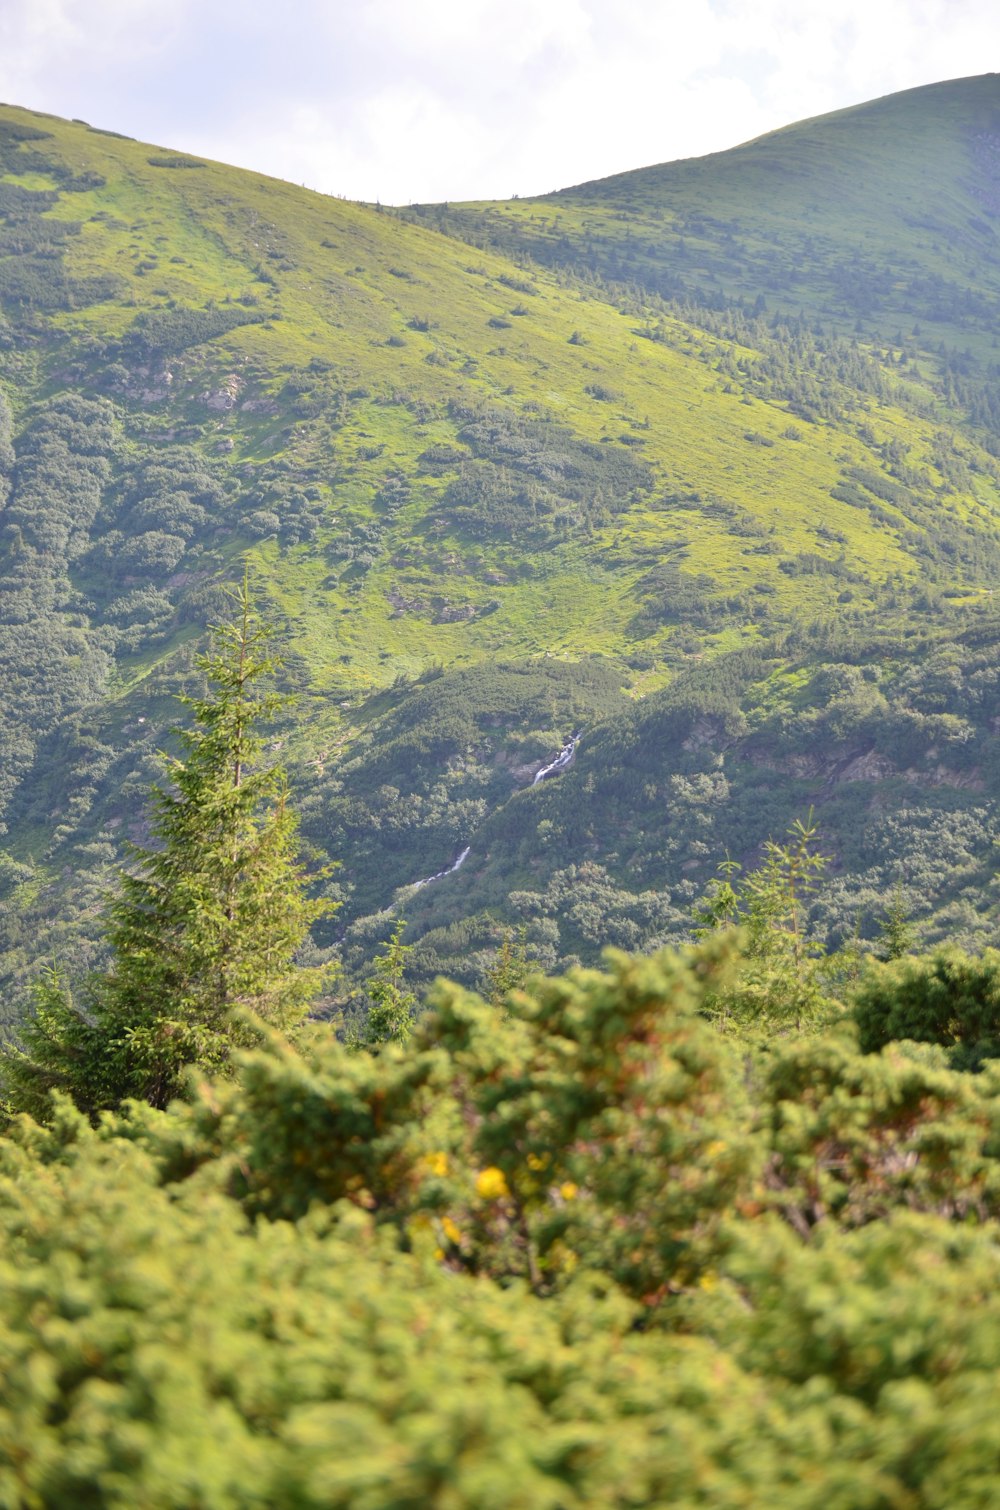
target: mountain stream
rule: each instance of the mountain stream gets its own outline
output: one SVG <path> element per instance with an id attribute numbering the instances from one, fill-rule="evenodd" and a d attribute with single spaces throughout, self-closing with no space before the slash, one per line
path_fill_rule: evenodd
<path id="1" fill-rule="evenodd" d="M 548 777 L 558 774 L 571 766 L 574 760 L 576 748 L 581 736 L 576 732 L 563 747 L 553 761 L 541 768 L 533 778 L 532 787 Z M 470 853 L 471 846 L 466 846 L 450 866 L 433 875 L 411 883 L 414 890 L 423 888 L 458 871 L 464 863 Z"/>

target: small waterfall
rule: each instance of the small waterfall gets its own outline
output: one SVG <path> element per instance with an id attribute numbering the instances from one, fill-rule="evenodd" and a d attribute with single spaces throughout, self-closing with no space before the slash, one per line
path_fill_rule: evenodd
<path id="1" fill-rule="evenodd" d="M 464 863 L 470 852 L 471 846 L 467 846 L 459 855 L 455 862 L 447 868 L 431 876 L 415 882 L 411 884 L 414 890 L 419 889 L 458 871 Z"/>
<path id="2" fill-rule="evenodd" d="M 580 739 L 580 733 L 575 733 L 563 747 L 553 761 L 539 770 L 533 779 L 532 786 L 536 785 L 543 780 L 568 768 L 572 763 L 575 755 L 575 751 Z"/>

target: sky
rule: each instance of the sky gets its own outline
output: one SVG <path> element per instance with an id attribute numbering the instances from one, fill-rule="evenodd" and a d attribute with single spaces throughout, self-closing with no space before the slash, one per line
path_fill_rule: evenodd
<path id="1" fill-rule="evenodd" d="M 253 169 L 333 194 L 391 204 L 532 195 L 657 162 L 721 150 L 792 122 L 921 84 L 1000 69 L 1000 29 L 994 0 L 168 0 L 0 0 L 0 99 L 132 135 L 139 139 Z"/>

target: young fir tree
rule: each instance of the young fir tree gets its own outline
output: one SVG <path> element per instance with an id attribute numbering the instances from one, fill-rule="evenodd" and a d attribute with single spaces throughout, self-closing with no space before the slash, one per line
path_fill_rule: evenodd
<path id="1" fill-rule="evenodd" d="M 404 986 L 406 959 L 413 947 L 402 943 L 402 936 L 406 926 L 405 920 L 400 919 L 385 947 L 385 952 L 374 960 L 374 977 L 366 984 L 370 1004 L 361 1043 L 364 1047 L 375 1049 L 382 1044 L 390 1042 L 404 1043 L 409 1038 L 417 1008 L 417 997 Z"/>
<path id="2" fill-rule="evenodd" d="M 258 685 L 278 664 L 267 648 L 272 630 L 257 622 L 246 578 L 236 595 L 236 618 L 215 631 L 212 651 L 198 662 L 208 677 L 209 696 L 181 699 L 193 713 L 193 727 L 178 731 L 182 756 L 166 760 L 172 786 L 153 789 L 153 847 L 134 849 L 135 871 L 122 875 L 120 890 L 108 909 L 108 937 L 115 956 L 110 972 L 87 982 L 82 1011 L 54 977 L 41 988 L 35 1017 L 24 1029 L 25 1052 L 7 1054 L 2 1073 L 10 1105 L 44 1116 L 50 1089 L 64 1089 L 88 1113 L 115 1106 L 131 1096 L 161 1107 L 181 1091 L 189 1065 L 213 1073 L 226 1070 L 233 1049 L 255 1041 L 255 1018 L 287 1034 L 301 1021 L 321 982 L 322 971 L 296 968 L 293 958 L 313 919 L 330 909 L 327 903 L 306 898 L 304 870 L 296 859 L 296 820 L 288 806 L 284 770 L 257 766 L 262 742 L 255 729 L 282 701 Z"/>
<path id="3" fill-rule="evenodd" d="M 741 960 L 735 980 L 713 1000 L 713 1011 L 722 1025 L 798 1028 L 818 1014 L 823 998 L 815 963 L 822 949 L 808 934 L 808 910 L 829 859 L 814 848 L 818 832 L 811 809 L 805 821 L 795 819 L 788 831 L 790 842 L 784 846 L 768 840 L 761 865 L 744 877 L 738 862 L 726 861 L 720 868 L 722 879 L 714 881 L 697 909 L 694 936 L 705 941 L 724 928 L 739 927 L 742 934 Z"/>
<path id="4" fill-rule="evenodd" d="M 529 959 L 525 925 L 521 924 L 516 934 L 509 926 L 503 929 L 500 945 L 490 966 L 484 975 L 481 993 L 490 1004 L 498 1008 L 503 1006 L 509 993 L 524 986 L 532 970 L 532 965 Z"/>
<path id="5" fill-rule="evenodd" d="M 880 923 L 875 957 L 882 961 L 889 962 L 900 959 L 914 952 L 917 941 L 917 929 L 912 920 L 901 878 L 897 878 L 889 904 L 884 910 Z"/>

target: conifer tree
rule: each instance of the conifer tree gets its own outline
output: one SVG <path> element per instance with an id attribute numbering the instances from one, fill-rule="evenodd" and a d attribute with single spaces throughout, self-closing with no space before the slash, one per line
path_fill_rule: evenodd
<path id="1" fill-rule="evenodd" d="M 134 1097 L 162 1107 L 181 1090 L 188 1065 L 213 1073 L 226 1070 L 233 1048 L 255 1041 L 255 1018 L 287 1033 L 301 1021 L 321 982 L 322 971 L 296 968 L 293 958 L 313 919 L 329 910 L 329 904 L 306 897 L 306 875 L 295 857 L 297 822 L 288 805 L 285 772 L 279 767 L 261 768 L 259 725 L 282 701 L 259 685 L 279 664 L 269 650 L 270 628 L 258 622 L 244 577 L 233 621 L 215 630 L 212 651 L 198 661 L 209 682 L 208 696 L 182 698 L 193 714 L 193 727 L 178 731 L 182 754 L 166 761 L 171 786 L 152 789 L 154 846 L 133 849 L 134 869 L 121 877 L 120 890 L 108 909 L 108 937 L 115 957 L 110 971 L 87 982 L 81 1010 L 56 978 L 42 986 L 35 1017 L 24 1029 L 26 1052 L 7 1054 L 2 1074 L 12 1106 L 44 1115 L 49 1089 L 63 1088 L 89 1113 Z"/>
<path id="2" fill-rule="evenodd" d="M 502 1007 L 509 992 L 523 987 L 531 971 L 526 938 L 526 927 L 522 924 L 516 934 L 509 926 L 503 929 L 500 945 L 492 963 L 484 975 L 482 993 L 487 1001 L 495 1007 Z"/>
<path id="3" fill-rule="evenodd" d="M 744 876 L 738 863 L 727 859 L 696 912 L 695 938 L 705 941 L 724 928 L 739 927 L 742 935 L 741 963 L 735 980 L 714 999 L 713 1010 L 721 1024 L 800 1027 L 820 1010 L 822 995 L 815 962 L 822 948 L 808 934 L 808 909 L 829 859 L 815 849 L 817 829 L 811 808 L 806 820 L 794 820 L 788 831 L 790 842 L 784 845 L 768 840 L 761 865 Z"/>
<path id="4" fill-rule="evenodd" d="M 913 922 L 901 880 L 898 876 L 890 900 L 880 920 L 876 956 L 880 960 L 887 962 L 900 959 L 914 951 L 917 939 L 917 928 Z"/>
<path id="5" fill-rule="evenodd" d="M 403 985 L 406 961 L 412 947 L 401 942 L 406 925 L 405 920 L 400 919 L 385 947 L 385 952 L 374 960 L 374 976 L 367 986 L 370 1006 L 361 1043 L 366 1047 L 376 1049 L 379 1045 L 389 1042 L 405 1042 L 410 1036 L 417 1007 L 417 997 Z"/>

